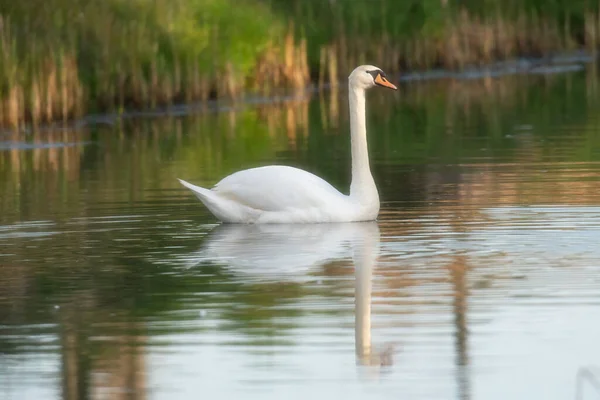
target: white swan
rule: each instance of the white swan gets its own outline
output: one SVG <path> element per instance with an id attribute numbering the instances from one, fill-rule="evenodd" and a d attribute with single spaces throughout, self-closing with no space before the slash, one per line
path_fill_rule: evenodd
<path id="1" fill-rule="evenodd" d="M 367 221 L 376 219 L 380 206 L 378 192 L 370 170 L 367 146 L 365 112 L 365 91 L 376 85 L 393 89 L 398 89 L 387 80 L 383 71 L 375 66 L 363 65 L 356 68 L 349 76 L 349 94 L 352 164 L 352 178 L 349 196 L 341 193 L 326 181 L 304 170 L 286 166 L 268 166 L 249 169 L 237 172 L 223 179 L 210 190 L 179 180 L 186 187 L 190 189 L 219 220 L 228 223 L 314 223 Z"/>

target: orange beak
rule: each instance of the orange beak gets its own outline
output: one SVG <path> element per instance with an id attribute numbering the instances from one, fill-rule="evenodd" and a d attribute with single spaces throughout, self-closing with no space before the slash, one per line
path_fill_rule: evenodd
<path id="1" fill-rule="evenodd" d="M 381 76 L 381 74 L 377 74 L 377 75 L 374 81 L 377 85 L 389 88 L 395 90 L 397 90 L 397 87 L 386 79 L 385 77 Z"/>

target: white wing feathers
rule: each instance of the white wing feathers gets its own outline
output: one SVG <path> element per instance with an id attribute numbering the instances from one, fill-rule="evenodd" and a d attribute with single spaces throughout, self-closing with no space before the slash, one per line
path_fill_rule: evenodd
<path id="1" fill-rule="evenodd" d="M 215 185 L 212 191 L 220 197 L 227 199 L 256 210 L 272 212 L 327 206 L 333 202 L 347 201 L 349 199 L 327 182 L 315 175 L 300 169 L 284 166 L 266 166 L 237 172 L 225 178 Z"/>

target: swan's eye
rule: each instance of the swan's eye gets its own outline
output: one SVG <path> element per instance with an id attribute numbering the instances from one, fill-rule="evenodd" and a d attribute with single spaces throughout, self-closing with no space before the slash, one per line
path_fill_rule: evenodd
<path id="1" fill-rule="evenodd" d="M 385 76 L 381 70 L 374 70 L 370 71 L 366 71 L 367 73 L 371 75 L 373 79 L 377 79 L 376 78 L 378 75 Z"/>

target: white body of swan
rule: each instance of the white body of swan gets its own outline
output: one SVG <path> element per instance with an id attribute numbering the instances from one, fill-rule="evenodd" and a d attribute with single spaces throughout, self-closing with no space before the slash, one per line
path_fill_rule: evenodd
<path id="1" fill-rule="evenodd" d="M 268 166 L 243 170 L 226 177 L 209 190 L 181 180 L 182 184 L 191 190 L 208 209 L 220 220 L 227 223 L 312 223 L 368 221 L 376 219 L 380 208 L 378 192 L 370 170 L 367 143 L 365 108 L 365 91 L 376 85 L 396 89 L 386 78 L 384 73 L 378 68 L 367 64 L 356 68 L 349 76 L 349 95 L 352 161 L 352 180 L 349 195 L 344 195 L 323 179 L 304 170 L 286 166 Z"/>

